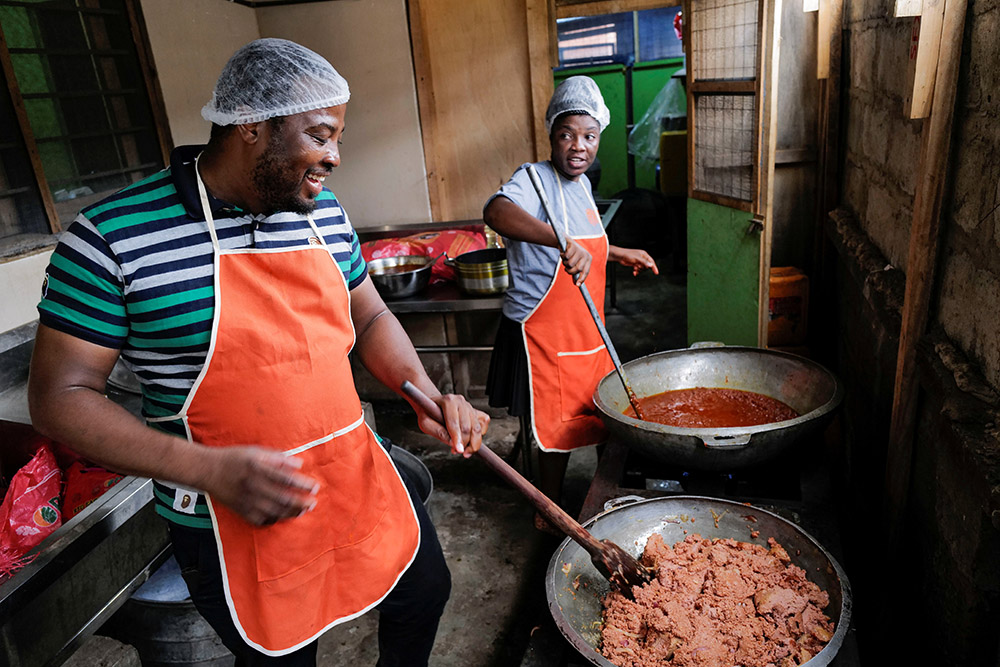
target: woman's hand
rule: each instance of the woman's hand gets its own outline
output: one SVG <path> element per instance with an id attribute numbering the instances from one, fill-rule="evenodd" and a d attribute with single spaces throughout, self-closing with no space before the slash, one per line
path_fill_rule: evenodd
<path id="1" fill-rule="evenodd" d="M 650 269 L 656 275 L 658 275 L 658 268 L 652 257 L 645 251 L 640 249 L 626 248 L 621 248 L 614 246 L 610 246 L 609 251 L 609 259 L 618 263 L 624 266 L 632 268 L 634 276 L 638 275 L 643 269 Z"/>
<path id="2" fill-rule="evenodd" d="M 562 260 L 565 270 L 573 278 L 576 285 L 584 284 L 583 283 L 589 274 L 592 262 L 592 256 L 585 248 L 571 238 L 567 238 L 567 247 L 565 252 L 561 253 Z"/>

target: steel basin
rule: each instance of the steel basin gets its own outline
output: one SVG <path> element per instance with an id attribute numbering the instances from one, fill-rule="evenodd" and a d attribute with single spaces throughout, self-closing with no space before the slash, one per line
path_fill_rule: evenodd
<path id="1" fill-rule="evenodd" d="M 636 557 L 640 556 L 647 540 L 654 533 L 662 533 L 665 544 L 673 544 L 684 539 L 686 530 L 706 538 L 731 538 L 767 547 L 767 538 L 772 537 L 786 549 L 794 564 L 804 569 L 809 579 L 828 592 L 830 603 L 824 611 L 836 625 L 834 635 L 823 650 L 806 663 L 810 667 L 823 667 L 831 662 L 843 643 L 850 624 L 852 601 L 850 585 L 845 573 L 833 557 L 811 536 L 795 524 L 767 511 L 741 503 L 721 499 L 693 496 L 677 496 L 639 501 L 616 507 L 594 517 L 583 525 L 598 539 L 609 539 Z M 580 654 L 596 666 L 609 667 L 615 666 L 600 654 L 601 600 L 609 589 L 608 581 L 593 567 L 589 553 L 567 537 L 552 556 L 547 570 L 545 585 L 549 609 L 559 630 Z M 757 538 L 751 537 L 751 530 L 759 531 Z"/>
<path id="2" fill-rule="evenodd" d="M 401 256 L 374 259 L 368 262 L 368 272 L 377 290 L 384 299 L 397 299 L 412 296 L 424 290 L 429 283 L 432 267 L 436 259 L 420 255 L 405 255 Z M 400 271 L 400 267 L 414 267 L 410 270 Z"/>
<path id="3" fill-rule="evenodd" d="M 594 402 L 611 435 L 652 460 L 697 470 L 718 471 L 736 470 L 768 460 L 797 443 L 817 434 L 827 423 L 843 398 L 842 385 L 832 373 L 819 364 L 801 356 L 763 348 L 718 346 L 682 349 L 652 354 L 624 364 L 623 369 L 634 392 L 640 397 L 651 396 L 665 391 L 701 387 L 738 389 L 756 392 L 783 401 L 801 415 L 793 419 L 756 426 L 724 428 L 682 428 L 638 420 L 623 413 L 631 407 L 617 372 L 612 371 L 599 382 L 594 394 Z"/>

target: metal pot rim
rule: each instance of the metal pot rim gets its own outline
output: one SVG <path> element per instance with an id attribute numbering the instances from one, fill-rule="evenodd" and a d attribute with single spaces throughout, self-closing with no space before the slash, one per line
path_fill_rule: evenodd
<path id="1" fill-rule="evenodd" d="M 836 409 L 842 401 L 844 393 L 843 385 L 836 376 L 821 365 L 807 358 L 777 350 L 744 346 L 718 346 L 720 347 L 686 348 L 658 352 L 624 363 L 622 367 L 628 375 L 628 365 L 655 358 L 693 354 L 702 355 L 720 353 L 745 354 L 749 353 L 780 357 L 808 365 L 824 373 L 833 381 L 834 389 L 833 394 L 825 403 L 792 419 L 754 426 L 709 428 L 699 427 L 679 427 L 645 421 L 620 413 L 607 403 L 600 394 L 601 385 L 611 376 L 616 375 L 616 371 L 612 371 L 599 381 L 593 395 L 593 399 L 598 409 L 607 416 L 626 425 L 647 431 L 675 435 L 699 437 L 703 435 L 710 435 L 723 437 L 762 433 L 783 429 L 812 421 L 829 413 Z"/>
<path id="2" fill-rule="evenodd" d="M 758 506 L 715 497 L 687 495 L 680 495 L 656 498 L 644 498 L 637 501 L 612 507 L 581 523 L 591 533 L 595 524 L 617 513 L 625 517 L 639 507 L 652 504 L 683 505 L 707 503 L 727 506 L 737 512 L 753 510 L 790 527 L 822 554 L 827 560 L 840 585 L 841 604 L 833 636 L 821 652 L 813 657 L 817 665 L 827 665 L 836 655 L 843 643 L 850 627 L 853 605 L 851 587 L 845 571 L 821 543 L 797 524 Z M 563 553 L 568 548 L 583 549 L 568 537 L 562 541 L 553 554 L 546 570 L 546 596 L 550 612 L 561 633 L 578 652 L 592 663 L 601 667 L 614 667 L 614 665 L 600 654 L 566 623 L 562 608 L 553 594 L 558 572 L 562 572 Z M 594 569 L 593 575 L 599 580 L 604 580 Z M 594 567 L 587 561 L 586 567 Z"/>

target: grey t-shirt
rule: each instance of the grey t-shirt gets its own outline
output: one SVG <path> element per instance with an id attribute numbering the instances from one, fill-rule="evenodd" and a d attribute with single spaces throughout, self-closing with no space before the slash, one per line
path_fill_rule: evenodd
<path id="1" fill-rule="evenodd" d="M 507 249 L 508 268 L 510 281 L 502 309 L 504 315 L 513 320 L 523 322 L 548 290 L 556 275 L 557 270 L 562 270 L 559 251 L 555 248 L 504 238 L 504 244 Z M 589 180 L 585 174 L 576 182 L 568 180 L 559 174 L 549 161 L 534 164 L 553 212 L 564 234 L 574 238 L 592 238 L 605 236 L 593 198 Z M 525 163 L 518 168 L 510 179 L 488 200 L 487 205 L 498 196 L 504 196 L 540 220 L 548 221 L 540 200 L 529 178 Z M 591 270 L 604 270 L 596 265 Z"/>

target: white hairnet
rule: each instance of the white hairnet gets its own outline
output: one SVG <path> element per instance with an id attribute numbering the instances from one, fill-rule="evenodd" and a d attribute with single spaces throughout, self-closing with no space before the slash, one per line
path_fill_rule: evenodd
<path id="1" fill-rule="evenodd" d="M 324 58 L 303 46 L 284 39 L 266 38 L 253 41 L 239 49 L 228 61 L 217 81 L 211 100 L 202 108 L 202 117 L 219 126 L 260 122 L 274 117 L 285 116 L 346 103 L 350 96 L 348 84 Z"/>
<path id="2" fill-rule="evenodd" d="M 551 134 L 553 122 L 561 115 L 567 113 L 584 113 L 590 115 L 598 121 L 602 132 L 610 122 L 610 112 L 604 102 L 603 97 L 596 83 L 588 76 L 573 76 L 564 80 L 555 90 L 549 104 L 545 118 L 546 130 Z"/>

